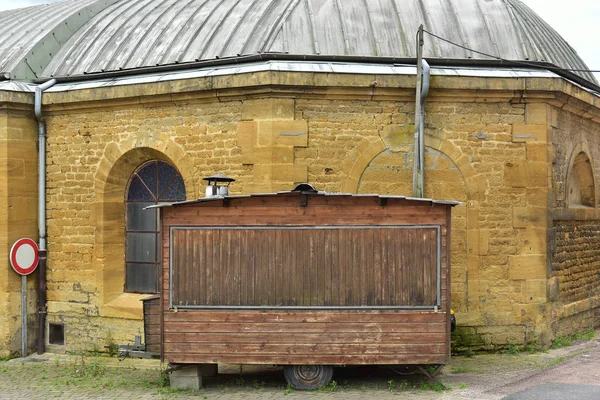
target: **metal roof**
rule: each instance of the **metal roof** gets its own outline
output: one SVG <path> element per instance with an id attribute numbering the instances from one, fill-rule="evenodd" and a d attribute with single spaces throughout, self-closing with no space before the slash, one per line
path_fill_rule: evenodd
<path id="1" fill-rule="evenodd" d="M 545 22 L 518 0 L 176 0 L 67 0 L 63 2 L 0 13 L 0 72 L 11 72 L 17 79 L 61 76 L 189 62 L 263 53 L 286 53 L 298 55 L 351 56 L 415 58 L 415 34 L 421 22 L 429 30 L 460 45 L 510 60 L 545 61 L 564 68 L 587 69 L 585 64 L 571 47 Z M 427 36 L 423 55 L 429 59 L 487 59 L 478 54 Z M 590 82 L 596 82 L 592 74 L 577 72 Z M 17 27 L 32 27 L 24 30 Z"/>
<path id="2" fill-rule="evenodd" d="M 201 203 L 223 200 L 242 199 L 254 197 L 271 197 L 296 193 L 303 195 L 316 196 L 354 197 L 361 197 L 385 199 L 398 199 L 405 200 L 428 203 L 429 204 L 437 204 L 454 206 L 461 205 L 461 202 L 448 200 L 435 200 L 427 198 L 416 198 L 412 197 L 388 195 L 367 194 L 336 193 L 320 191 L 301 191 L 293 190 L 291 191 L 282 191 L 274 193 L 258 193 L 247 195 L 224 196 L 208 197 L 191 200 L 167 203 L 149 206 L 143 209 L 162 208 Z"/>

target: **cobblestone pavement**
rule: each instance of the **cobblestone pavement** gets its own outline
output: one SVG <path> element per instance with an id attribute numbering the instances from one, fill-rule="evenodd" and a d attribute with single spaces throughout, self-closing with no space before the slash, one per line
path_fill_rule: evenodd
<path id="1" fill-rule="evenodd" d="M 104 356 L 90 357 L 50 354 L 0 362 L 0 399 L 193 399 L 308 399 L 315 398 L 336 399 L 395 398 L 444 400 L 449 399 L 496 400 L 517 391 L 542 383 L 577 383 L 600 384 L 600 337 L 598 331 L 594 339 L 559 349 L 532 354 L 522 353 L 518 355 L 498 354 L 469 357 L 453 357 L 451 363 L 445 367 L 437 383 L 427 381 L 421 374 L 404 375 L 409 371 L 381 367 L 337 368 L 334 377 L 335 383 L 314 393 L 288 390 L 281 370 L 277 368 L 228 365 L 219 365 L 219 376 L 208 381 L 205 389 L 198 391 L 175 391 L 168 387 L 160 362 L 155 360 L 126 359 L 122 361 Z"/>

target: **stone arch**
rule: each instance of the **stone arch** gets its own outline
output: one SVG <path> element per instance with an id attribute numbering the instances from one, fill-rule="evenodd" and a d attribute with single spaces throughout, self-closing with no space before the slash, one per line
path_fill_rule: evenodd
<path id="1" fill-rule="evenodd" d="M 479 289 L 479 254 L 486 249 L 481 248 L 481 243 L 485 243 L 485 235 L 479 230 L 479 202 L 485 186 L 469 159 L 456 145 L 449 141 L 425 134 L 425 146 L 431 155 L 426 158 L 426 170 L 431 160 L 442 157 L 443 161 L 448 163 L 449 171 L 453 171 L 462 188 L 456 190 L 463 193 L 462 197 L 451 200 L 463 201 L 462 205 L 453 210 L 452 237 L 453 252 L 452 289 L 452 307 L 458 312 L 470 312 L 479 309 L 478 297 Z M 352 193 L 375 192 L 412 196 L 412 145 L 404 143 L 396 144 L 384 140 L 366 145 L 358 157 L 354 155 L 346 165 L 347 177 L 342 184 L 343 191 Z M 408 184 L 405 189 L 389 186 L 384 190 L 375 185 L 369 185 L 364 173 L 374 161 L 388 157 L 394 153 L 405 153 L 403 163 L 408 163 L 405 173 Z M 426 172 L 425 195 L 429 197 L 433 193 L 432 180 L 428 185 Z M 434 192 L 432 197 L 436 197 Z"/>
<path id="2" fill-rule="evenodd" d="M 342 192 L 357 193 L 362 175 L 367 167 L 377 155 L 387 150 L 398 151 L 412 151 L 412 146 L 407 145 L 401 146 L 393 146 L 381 140 L 378 140 L 367 144 L 362 144 L 358 146 L 356 151 L 352 154 L 343 169 L 346 173 L 346 177 L 342 182 Z M 425 133 L 425 146 L 439 151 L 447 156 L 456 166 L 466 184 L 467 190 L 467 196 L 471 206 L 478 206 L 482 186 L 476 171 L 471 164 L 467 156 L 463 154 L 459 148 L 451 142 L 443 140 Z"/>
<path id="3" fill-rule="evenodd" d="M 357 193 L 360 179 L 365 169 L 373 159 L 375 157 L 386 149 L 386 147 L 382 140 L 378 139 L 376 141 L 370 142 L 362 142 L 352 154 L 342 169 L 345 173 L 345 178 L 342 182 L 341 191 L 347 193 Z"/>
<path id="4" fill-rule="evenodd" d="M 100 296 L 100 306 L 99 310 L 101 315 L 125 318 L 142 318 L 142 305 L 140 299 L 147 295 L 124 293 L 125 213 L 124 195 L 127 183 L 131 175 L 140 164 L 153 159 L 165 161 L 177 168 L 181 174 L 186 186 L 187 198 L 198 198 L 197 184 L 193 177 L 193 165 L 180 147 L 172 142 L 145 141 L 147 142 L 125 141 L 120 143 L 109 143 L 106 147 L 95 176 L 95 202 L 94 206 L 95 226 L 95 265 Z"/>
<path id="5" fill-rule="evenodd" d="M 587 207 L 596 208 L 597 191 L 594 172 L 589 154 L 589 150 L 584 143 L 580 143 L 574 149 L 571 156 L 567 173 L 567 179 L 566 198 L 568 207 Z"/>

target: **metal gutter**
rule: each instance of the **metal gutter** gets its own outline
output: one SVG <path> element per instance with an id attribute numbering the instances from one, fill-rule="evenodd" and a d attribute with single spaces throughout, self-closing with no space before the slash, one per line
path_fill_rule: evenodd
<path id="1" fill-rule="evenodd" d="M 46 264 L 47 260 L 46 227 L 46 128 L 44 118 L 42 112 L 42 98 L 43 92 L 58 82 L 53 79 L 40 85 L 35 88 L 34 110 L 38 123 L 38 147 L 39 151 L 38 170 L 38 203 L 39 251 L 38 302 L 38 328 L 37 353 L 41 354 L 45 352 L 45 334 L 46 312 Z"/>
<path id="2" fill-rule="evenodd" d="M 41 78 L 34 81 L 38 83 L 42 83 L 54 78 L 58 83 L 75 82 L 102 79 L 108 79 L 129 76 L 196 69 L 214 66 L 227 66 L 262 61 L 274 61 L 278 60 L 289 61 L 336 62 L 410 65 L 414 66 L 417 62 L 417 58 L 406 58 L 371 56 L 304 55 L 300 55 L 284 53 L 259 53 L 261 54 L 247 55 L 190 62 L 168 64 L 162 65 L 83 74 L 62 76 L 52 76 L 48 78 Z M 433 67 L 452 67 L 527 68 L 551 71 L 562 77 L 578 84 L 593 91 L 600 92 L 600 87 L 598 83 L 589 81 L 573 73 L 562 69 L 552 64 L 545 62 L 530 61 L 526 62 L 518 61 L 490 60 L 441 58 L 428 58 L 429 64 Z"/>

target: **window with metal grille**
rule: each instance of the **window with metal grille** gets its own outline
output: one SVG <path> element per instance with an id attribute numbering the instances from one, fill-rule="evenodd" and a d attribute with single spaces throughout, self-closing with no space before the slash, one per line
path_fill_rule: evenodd
<path id="1" fill-rule="evenodd" d="M 159 292 L 160 276 L 159 270 L 160 262 L 159 229 L 158 214 L 156 209 L 143 210 L 148 206 L 166 202 L 186 200 L 185 186 L 181 175 L 174 167 L 163 161 L 153 160 L 140 166 L 130 178 L 126 192 L 126 218 L 125 291 L 140 293 L 155 293 Z"/>

